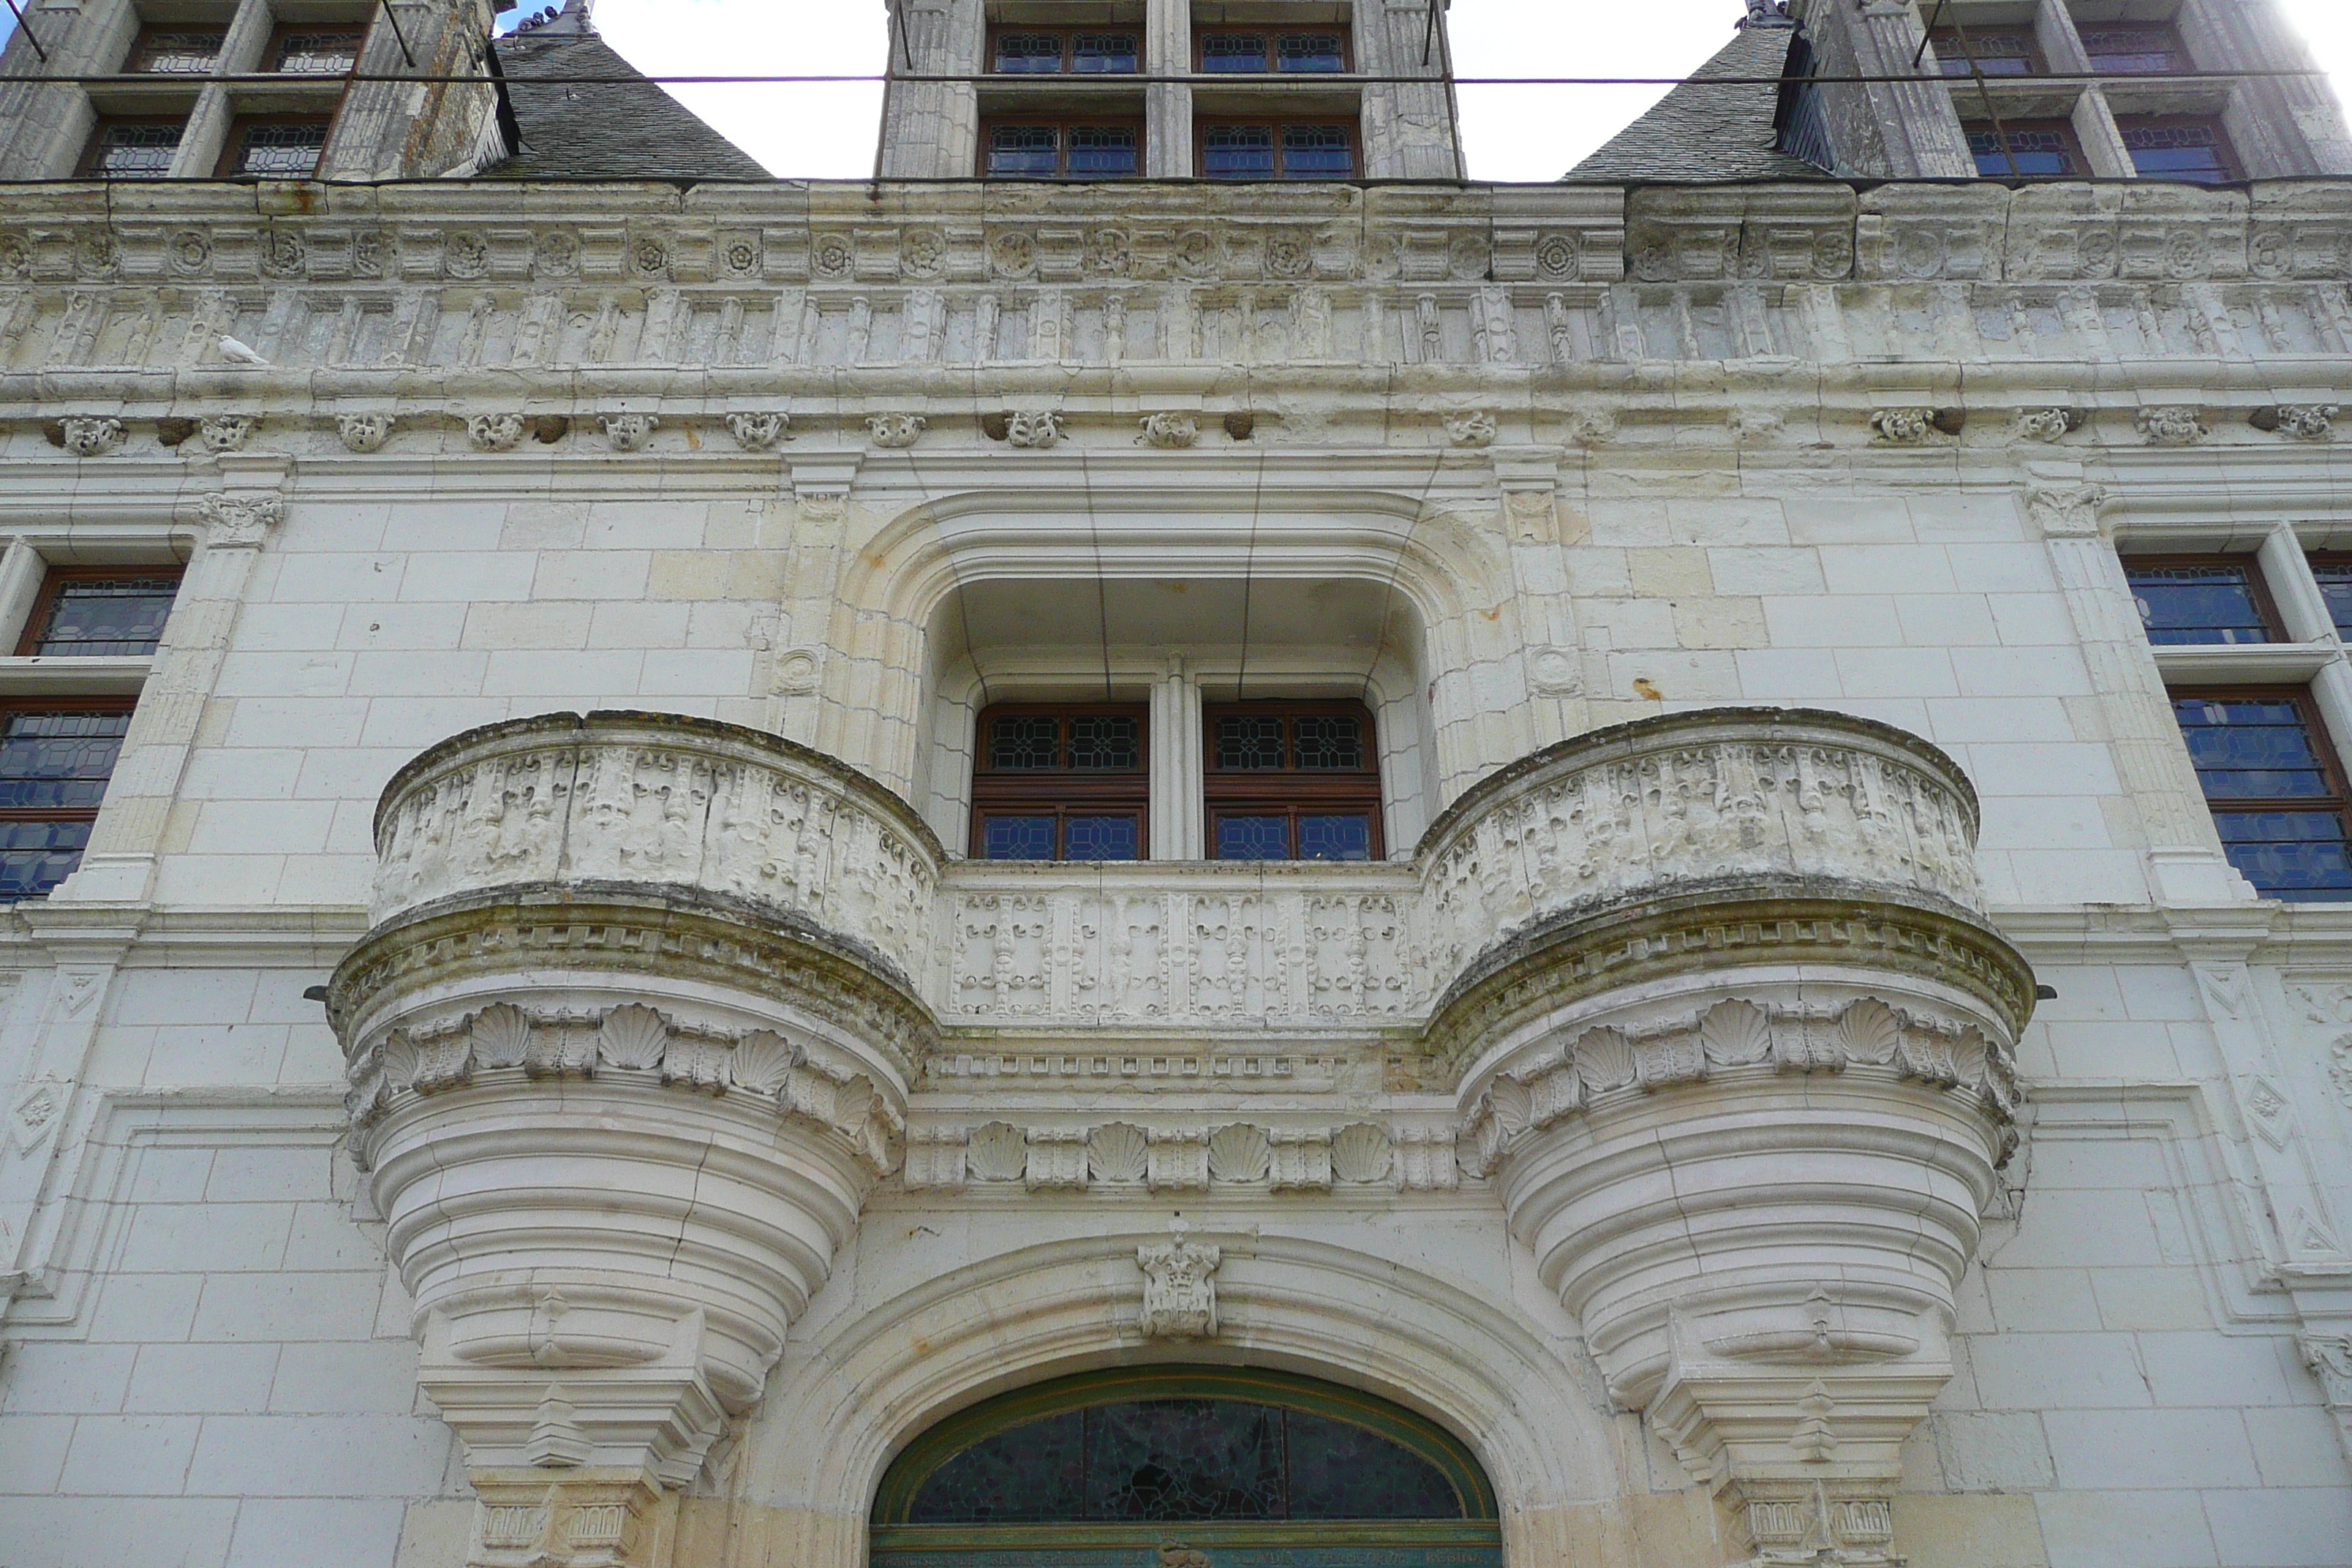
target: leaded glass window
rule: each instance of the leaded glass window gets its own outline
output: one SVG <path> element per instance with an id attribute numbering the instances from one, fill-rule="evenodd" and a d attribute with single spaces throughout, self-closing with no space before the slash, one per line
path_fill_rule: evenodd
<path id="1" fill-rule="evenodd" d="M 1210 1548 L 1211 1561 L 1247 1565 L 1323 1561 L 1341 1527 L 1349 1568 L 1425 1568 L 1430 1563 L 1501 1568 L 1494 1494 L 1474 1458 L 1453 1437 L 1409 1413 L 1358 1392 L 1295 1376 L 1239 1368 L 1166 1367 L 1090 1374 L 1016 1392 L 960 1414 L 914 1441 L 884 1479 L 874 1511 L 874 1568 L 1028 1568 L 1079 1549 L 1106 1563 L 1152 1562 L 1172 1538 Z"/>
<path id="2" fill-rule="evenodd" d="M 2352 839 L 2347 839 L 2346 794 L 2340 771 L 2310 699 L 2299 690 L 2249 690 L 2174 693 L 2175 712 L 2228 858 L 2263 895 L 2295 901 L 2352 901 Z"/>
<path id="3" fill-rule="evenodd" d="M 2226 142 L 2217 122 L 2193 120 L 2118 117 L 2116 124 L 2138 175 L 2211 184 L 2234 178 Z"/>
<path id="4" fill-rule="evenodd" d="M 62 657 L 144 657 L 155 653 L 179 584 L 177 573 L 124 573 L 54 569 L 46 580 L 17 649 L 19 656 Z"/>
<path id="5" fill-rule="evenodd" d="M 997 123 L 987 128 L 985 174 L 993 177 L 1107 179 L 1133 177 L 1141 172 L 1142 132 L 1133 124 Z"/>
<path id="6" fill-rule="evenodd" d="M 1005 74 L 1055 74 L 1063 70 L 1064 41 L 1059 33 L 1022 31 L 998 34 L 994 60 L 995 71 Z"/>
<path id="7" fill-rule="evenodd" d="M 1201 70 L 1205 74 L 1267 72 L 1271 65 L 1267 35 L 1261 33 L 1205 33 L 1201 39 Z"/>
<path id="8" fill-rule="evenodd" d="M 2335 626 L 2342 637 L 2352 641 L 2352 560 L 2331 557 L 2313 559 L 2313 569 Z"/>
<path id="9" fill-rule="evenodd" d="M 1080 33 L 1073 36 L 1071 48 L 1072 68 L 1079 74 L 1133 74 L 1139 68 L 1138 37 L 1131 33 Z"/>
<path id="10" fill-rule="evenodd" d="M 1988 31 L 1970 29 L 1964 39 L 1957 29 L 1939 28 L 1930 35 L 1940 71 L 1947 76 L 1967 76 L 1979 72 L 1986 76 L 2015 76 L 2033 74 L 2039 69 L 2039 54 L 2029 33 L 2016 29 Z"/>
<path id="11" fill-rule="evenodd" d="M 2093 70 L 2104 74 L 2172 74 L 2191 68 L 2176 33 L 2169 26 L 2159 25 L 2084 26 L 2079 33 Z"/>
<path id="12" fill-rule="evenodd" d="M 1146 710 L 1139 704 L 1076 705 L 1001 704 L 981 714 L 973 788 L 972 856 L 993 860 L 1131 861 L 1145 857 L 1149 791 Z"/>
<path id="13" fill-rule="evenodd" d="M 275 49 L 275 69 L 279 73 L 337 76 L 355 69 L 364 37 L 361 29 L 346 29 L 287 31 L 278 36 Z"/>
<path id="14" fill-rule="evenodd" d="M 142 31 L 125 67 L 129 73 L 172 75 L 209 75 L 217 68 L 226 35 L 218 28 L 152 28 Z"/>
<path id="15" fill-rule="evenodd" d="M 1250 702 L 1212 706 L 1206 710 L 1208 773 L 1205 787 L 1212 855 L 1218 859 L 1370 861 L 1381 856 L 1380 782 L 1370 715 L 1360 704 L 1324 702 Z"/>
<path id="16" fill-rule="evenodd" d="M 1965 127 L 1979 174 L 1990 178 L 2072 176 L 2086 173 L 2087 165 L 2077 150 L 2071 127 L 2061 121 L 2007 121 L 1998 132 L 1990 125 L 1974 124 Z"/>
<path id="17" fill-rule="evenodd" d="M 306 178 L 316 172 L 329 128 L 325 121 L 250 122 L 232 133 L 224 176 L 246 176 Z"/>
<path id="18" fill-rule="evenodd" d="M 102 123 L 94 133 L 82 172 L 90 178 L 120 180 L 161 180 L 169 176 L 185 130 L 181 122 L 117 121 Z"/>
<path id="19" fill-rule="evenodd" d="M 1355 132 L 1349 125 L 1330 121 L 1280 123 L 1225 123 L 1203 122 L 1198 137 L 1201 174 L 1208 178 L 1246 180 L 1342 180 L 1355 177 Z"/>
<path id="20" fill-rule="evenodd" d="M 114 700 L 24 701 L 0 711 L 0 900 L 43 896 L 77 868 L 131 719 L 129 701 Z"/>
<path id="21" fill-rule="evenodd" d="M 2250 558 L 2211 560 L 2127 559 L 2124 565 L 2137 609 L 2151 643 L 2159 646 L 2263 643 L 2278 640 L 2278 627 L 2255 562 Z"/>
<path id="22" fill-rule="evenodd" d="M 1337 33 L 1281 34 L 1277 38 L 1276 59 L 1276 68 L 1283 72 L 1331 73 L 1343 72 L 1346 67 L 1343 36 Z"/>

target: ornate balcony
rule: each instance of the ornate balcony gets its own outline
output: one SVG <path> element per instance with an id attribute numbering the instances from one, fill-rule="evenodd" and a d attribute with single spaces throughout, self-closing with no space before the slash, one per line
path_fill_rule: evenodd
<path id="1" fill-rule="evenodd" d="M 485 1500 L 523 1496 L 561 1466 L 572 1505 L 482 1514 L 531 1539 L 477 1543 L 484 1563 L 535 1550 L 564 1563 L 566 1519 L 635 1530 L 698 1468 L 725 1415 L 748 1409 L 877 1180 L 898 1167 L 911 1083 L 987 1078 L 987 1041 L 1090 1032 L 1230 1043 L 1264 1036 L 1418 1051 L 1421 1086 L 1457 1089 L 1460 1132 L 1416 1124 L 1412 1161 L 1350 1157 L 1349 1179 L 1451 1186 L 1455 1165 L 1489 1178 L 1544 1279 L 1576 1315 L 1617 1399 L 1651 1411 L 1695 1472 L 1742 1502 L 1760 1551 L 1824 1543 L 1864 1563 L 1883 1553 L 1898 1447 L 1948 1378 L 1951 1300 L 2011 1138 L 2014 1040 L 2032 1005 L 2032 973 L 1986 921 L 1973 866 L 1977 803 L 1949 759 L 1901 731 L 1835 714 L 1734 709 L 1660 718 L 1586 736 L 1510 765 L 1456 802 L 1407 864 L 1283 867 L 946 865 L 936 840 L 903 802 L 835 761 L 751 731 L 658 714 L 557 715 L 476 730 L 428 752 L 393 780 L 379 815 L 376 927 L 337 973 L 332 1003 L 350 1058 L 354 1131 L 426 1345 L 423 1385 L 465 1437 Z M 1031 1177 L 1018 1128 L 991 1125 L 985 1152 L 956 1128 L 921 1128 L 925 1184 Z M 1207 1148 L 1210 1131 L 1154 1124 L 1123 1131 L 1146 1170 L 1157 1142 Z M 1060 1129 L 1051 1185 L 1069 1186 L 1086 1139 Z"/>
<path id="2" fill-rule="evenodd" d="M 795 1318 L 853 1231 L 866 1190 L 898 1163 L 908 1078 L 934 1031 L 914 985 L 941 859 L 934 839 L 901 803 L 835 763 L 770 737 L 693 720 L 619 713 L 532 719 L 465 733 L 419 757 L 388 786 L 376 825 L 381 864 L 373 930 L 337 971 L 330 1003 L 347 1047 L 354 1135 L 425 1346 L 422 1385 L 465 1439 L 485 1501 L 543 1491 L 550 1466 L 571 1478 L 566 1507 L 488 1509 L 478 1561 L 628 1561 L 665 1488 L 692 1479 L 726 1416 L 753 1404 Z"/>

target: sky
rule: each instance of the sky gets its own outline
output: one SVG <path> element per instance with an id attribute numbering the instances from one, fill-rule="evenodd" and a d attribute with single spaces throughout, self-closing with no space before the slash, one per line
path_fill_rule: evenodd
<path id="1" fill-rule="evenodd" d="M 1722 47 L 1746 5 L 1739 0 L 1453 0 L 1451 26 L 1458 75 L 1680 77 Z M 887 60 L 887 37 L 883 0 L 597 0 L 596 24 L 614 47 L 648 74 L 879 74 Z M 880 100 L 877 84 L 757 85 L 674 89 L 698 112 L 782 177 L 856 178 L 871 174 Z M 1553 180 L 1649 107 L 1664 88 L 1464 87 L 1460 96 L 1469 173 L 1475 179 L 1502 182 Z M 2352 85 L 2352 0 L 2279 0 L 2345 94 Z M 526 0 L 504 19 L 507 26 L 550 0 Z M 13 18 L 0 9 L 0 38 L 13 29 Z"/>

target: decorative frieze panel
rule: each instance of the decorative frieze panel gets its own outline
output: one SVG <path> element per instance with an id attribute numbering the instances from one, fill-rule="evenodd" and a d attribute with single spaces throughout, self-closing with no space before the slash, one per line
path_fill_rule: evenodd
<path id="1" fill-rule="evenodd" d="M 1332 1125 L 1265 1125 L 1251 1121 L 1165 1121 L 1154 1117 L 1081 1127 L 1060 1124 L 1025 1128 L 1003 1119 L 972 1125 L 925 1121 L 908 1131 L 904 1183 L 910 1189 L 939 1188 L 1129 1195 L 1186 1191 L 1323 1194 L 1369 1190 L 1452 1190 L 1461 1180 L 1452 1126 L 1398 1129 L 1360 1120 Z"/>

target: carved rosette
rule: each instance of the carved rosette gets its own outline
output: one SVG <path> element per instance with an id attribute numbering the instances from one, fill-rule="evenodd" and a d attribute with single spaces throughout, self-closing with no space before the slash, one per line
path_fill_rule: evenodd
<path id="1" fill-rule="evenodd" d="M 336 972 L 329 1005 L 346 1049 L 353 1137 L 425 1348 L 420 1384 L 465 1441 L 485 1500 L 532 1468 L 583 1479 L 637 1474 L 656 1489 L 690 1482 L 727 1419 L 755 1404 L 788 1331 L 852 1235 L 866 1192 L 901 1161 L 908 1082 L 935 1028 L 908 976 L 942 858 L 935 840 L 898 799 L 832 760 L 761 733 L 678 716 L 604 712 L 518 721 L 468 732 L 429 751 L 393 779 L 378 813 L 375 926 Z"/>
<path id="2" fill-rule="evenodd" d="M 1973 863 L 1978 805 L 1959 769 L 1934 747 L 1889 727 L 1837 714 L 1743 710 L 1654 719 L 1567 742 L 1475 789 L 1438 826 L 1438 886 L 1509 932 L 1473 958 L 1432 1019 L 1432 1043 L 1460 1068 L 1467 1166 L 1496 1178 L 1514 1229 L 1581 1326 L 1616 1399 L 1648 1413 L 1693 1472 L 1743 1505 L 1759 1552 L 1835 1550 L 1840 1563 L 1883 1563 L 1900 1447 L 1949 1377 L 1952 1300 L 2013 1138 L 2014 1044 L 2032 1005 L 2032 972 L 1986 921 Z"/>

